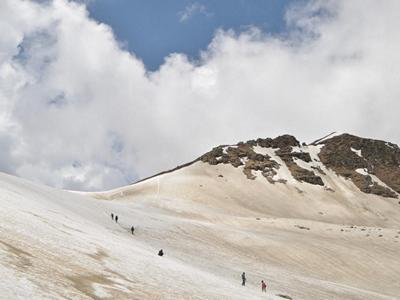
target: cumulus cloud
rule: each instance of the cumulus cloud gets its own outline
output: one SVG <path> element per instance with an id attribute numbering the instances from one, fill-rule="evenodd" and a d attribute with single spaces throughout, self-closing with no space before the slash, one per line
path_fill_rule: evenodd
<path id="1" fill-rule="evenodd" d="M 209 13 L 204 5 L 197 2 L 195 2 L 186 6 L 184 10 L 179 12 L 178 14 L 180 23 L 181 22 L 186 22 L 190 19 L 195 15 L 197 14 L 201 14 L 207 16 L 211 16 L 211 13 Z"/>
<path id="2" fill-rule="evenodd" d="M 3 0 L 0 5 L 0 130 L 1 170 L 54 186 L 80 190 L 99 190 L 129 183 L 137 179 L 191 160 L 216 145 L 254 138 L 290 133 L 308 142 L 332 131 L 345 131 L 365 136 L 380 138 L 399 143 L 400 135 L 396 127 L 400 108 L 400 69 L 399 2 L 395 0 L 382 3 L 375 1 L 310 1 L 307 5 L 291 7 L 287 12 L 288 32 L 283 36 L 272 36 L 253 28 L 243 32 L 219 31 L 198 61 L 190 61 L 184 54 L 174 53 L 167 57 L 164 64 L 156 72 L 148 72 L 140 59 L 120 47 L 110 27 L 90 19 L 84 4 L 65 0 L 41 1 Z"/>

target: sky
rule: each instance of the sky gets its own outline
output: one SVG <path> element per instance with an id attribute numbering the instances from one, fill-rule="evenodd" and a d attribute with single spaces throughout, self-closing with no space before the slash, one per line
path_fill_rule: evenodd
<path id="1" fill-rule="evenodd" d="M 0 7 L 0 171 L 59 188 L 78 190 L 104 190 L 123 185 L 192 160 L 215 146 L 261 137 L 273 137 L 287 133 L 294 135 L 301 141 L 310 142 L 335 130 L 400 143 L 400 133 L 397 128 L 400 108 L 400 34 L 399 1 L 347 0 L 274 1 L 156 1 L 100 0 L 79 1 L 57 0 L 2 0 Z"/>
<path id="2" fill-rule="evenodd" d="M 232 29 L 239 32 L 251 26 L 256 26 L 265 32 L 276 34 L 282 34 L 285 30 L 284 14 L 286 8 L 292 3 L 300 1 L 276 0 L 267 1 L 259 0 L 221 0 L 217 1 L 205 0 L 201 1 L 179 0 L 160 1 L 156 0 L 139 1 L 135 0 L 98 0 L 89 2 L 88 9 L 91 17 L 98 21 L 109 25 L 113 29 L 116 39 L 129 51 L 134 53 L 144 62 L 147 70 L 155 71 L 164 61 L 165 57 L 172 53 L 184 53 L 193 60 L 198 59 L 200 51 L 205 50 L 211 41 L 216 30 L 221 29 L 227 30 Z"/>

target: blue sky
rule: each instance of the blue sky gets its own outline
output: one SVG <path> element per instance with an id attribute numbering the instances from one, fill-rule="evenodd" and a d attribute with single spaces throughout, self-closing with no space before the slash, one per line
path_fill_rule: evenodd
<path id="1" fill-rule="evenodd" d="M 237 31 L 243 31 L 249 26 L 254 25 L 266 32 L 274 34 L 285 30 L 284 14 L 286 7 L 295 0 L 220 0 L 216 1 L 206 0 L 191 1 L 187 0 L 171 0 L 167 1 L 153 0 L 140 1 L 136 0 L 98 0 L 90 2 L 89 9 L 91 17 L 112 27 L 117 38 L 132 52 L 142 59 L 148 70 L 156 70 L 167 55 L 175 52 L 184 53 L 192 58 L 196 58 L 200 50 L 206 48 L 212 39 L 216 30 L 220 28 L 225 29 L 233 29 Z"/>

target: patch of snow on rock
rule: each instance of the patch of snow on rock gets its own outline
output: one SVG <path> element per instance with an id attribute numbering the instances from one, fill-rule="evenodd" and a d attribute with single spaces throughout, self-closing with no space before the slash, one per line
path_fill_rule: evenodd
<path id="1" fill-rule="evenodd" d="M 391 144 L 387 142 L 385 143 L 387 147 L 394 149 L 395 147 Z"/>
<path id="2" fill-rule="evenodd" d="M 320 144 L 324 141 L 334 137 L 339 136 L 343 134 L 342 132 L 334 132 L 320 139 L 313 142 L 315 144 Z"/>
<path id="3" fill-rule="evenodd" d="M 356 172 L 362 175 L 369 176 L 370 176 L 373 182 L 390 190 L 396 193 L 396 192 L 382 181 L 376 176 L 372 174 L 368 173 L 368 170 L 364 168 L 360 168 L 355 170 Z"/>
<path id="4" fill-rule="evenodd" d="M 362 168 L 358 168 L 360 169 L 356 169 L 355 171 L 360 174 L 363 175 L 370 175 L 367 170 L 368 169 Z"/>
<path id="5" fill-rule="evenodd" d="M 308 163 L 302 160 L 295 157 L 294 159 L 293 157 L 293 161 L 300 167 L 307 170 L 312 171 L 316 171 L 314 170 L 313 170 L 312 166 L 314 165 L 313 162 Z"/>
<path id="6" fill-rule="evenodd" d="M 253 151 L 258 154 L 267 155 L 269 155 L 268 152 L 269 154 L 268 149 L 270 148 L 267 148 L 259 146 L 255 146 L 254 148 L 253 146 Z"/>
<path id="7" fill-rule="evenodd" d="M 360 157 L 362 157 L 361 153 L 361 149 L 359 150 L 355 149 L 351 147 L 351 151 L 355 153 Z"/>
<path id="8" fill-rule="evenodd" d="M 299 184 L 299 183 L 292 175 L 290 171 L 286 165 L 282 160 L 275 152 L 280 149 L 266 148 L 262 148 L 266 150 L 264 156 L 266 154 L 270 156 L 272 161 L 273 160 L 275 161 L 280 165 L 280 169 L 275 169 L 277 173 L 278 174 L 274 175 L 272 179 L 275 181 L 285 180 L 286 181 L 293 184 Z"/>

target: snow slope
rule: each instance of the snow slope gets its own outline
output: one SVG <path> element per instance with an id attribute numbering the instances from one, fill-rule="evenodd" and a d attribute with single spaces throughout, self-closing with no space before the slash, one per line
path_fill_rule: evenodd
<path id="1" fill-rule="evenodd" d="M 155 177 L 137 184 L 102 193 L 74 193 L 41 186 L 0 173 L 0 299 L 281 299 L 285 296 L 295 299 L 397 299 L 400 292 L 400 241 L 400 207 L 395 200 L 362 193 L 350 182 L 326 170 L 323 179 L 333 191 L 326 191 L 324 187 L 296 182 L 292 184 L 266 184 L 266 180 L 260 175 L 254 180 L 244 179 L 242 171 L 229 165 L 213 166 L 200 162 L 181 169 Z M 249 282 L 245 288 L 240 285 L 240 275 L 245 270 Z M 260 282 L 263 278 L 268 283 L 267 294 L 261 294 Z M 119 225 L 110 219 L 111 211 L 119 216 Z M 137 228 L 133 237 L 128 230 L 132 224 Z M 165 252 L 165 257 L 157 257 L 157 251 L 162 248 Z"/>

